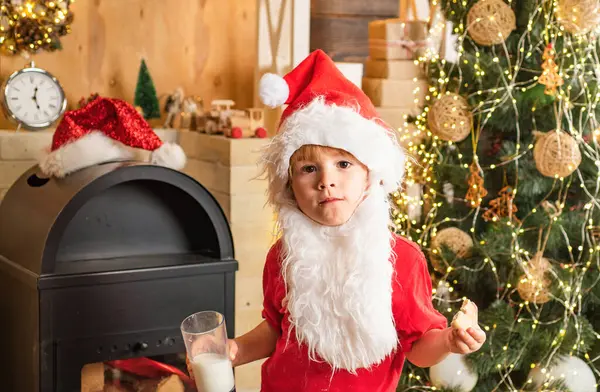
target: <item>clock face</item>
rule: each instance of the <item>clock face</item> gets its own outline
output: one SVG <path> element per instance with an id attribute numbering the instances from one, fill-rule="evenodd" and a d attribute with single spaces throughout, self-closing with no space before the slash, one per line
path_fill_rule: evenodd
<path id="1" fill-rule="evenodd" d="M 60 117 L 64 110 L 65 103 L 63 90 L 56 80 L 50 75 L 42 71 L 34 71 L 30 69 L 22 72 L 18 73 L 8 81 L 5 90 L 5 103 L 9 111 L 16 120 L 31 128 L 43 128 L 49 126 Z"/>

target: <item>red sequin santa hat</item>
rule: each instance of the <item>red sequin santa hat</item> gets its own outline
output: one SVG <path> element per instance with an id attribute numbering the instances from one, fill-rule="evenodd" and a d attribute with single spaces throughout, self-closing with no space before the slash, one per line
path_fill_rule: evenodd
<path id="1" fill-rule="evenodd" d="M 333 147 L 347 151 L 368 167 L 371 184 L 382 185 L 385 191 L 392 192 L 400 187 L 403 176 L 406 156 L 397 141 L 395 131 L 380 119 L 374 106 L 367 96 L 341 73 L 333 61 L 322 50 L 315 50 L 294 69 L 283 77 L 268 73 L 262 77 L 259 86 L 259 94 L 263 103 L 271 107 L 275 107 L 287 104 L 282 116 L 277 134 L 265 151 L 263 159 L 270 184 L 269 193 L 269 201 L 275 205 L 289 201 L 291 197 L 288 185 L 289 161 L 293 153 L 305 144 Z"/>
<path id="2" fill-rule="evenodd" d="M 136 110 L 133 106 L 123 100 L 107 98 L 97 98 L 82 108 L 67 112 L 58 126 L 53 136 L 52 145 L 39 160 L 39 167 L 44 174 L 61 178 L 70 173 L 80 169 L 104 162 L 116 160 L 132 159 L 135 154 L 131 148 L 136 148 L 152 151 L 150 158 L 151 163 L 176 169 L 182 169 L 186 161 L 185 154 L 179 145 L 171 143 L 163 143 L 143 117 Z"/>

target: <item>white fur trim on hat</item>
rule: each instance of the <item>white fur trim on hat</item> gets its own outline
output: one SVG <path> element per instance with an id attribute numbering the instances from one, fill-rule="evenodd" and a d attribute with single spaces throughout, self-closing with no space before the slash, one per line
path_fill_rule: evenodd
<path id="1" fill-rule="evenodd" d="M 291 200 L 288 187 L 289 165 L 290 159 L 294 152 L 304 145 L 319 145 L 342 149 L 352 154 L 369 169 L 369 176 L 372 186 L 381 184 L 386 192 L 390 193 L 395 191 L 400 187 L 403 180 L 406 156 L 399 144 L 393 131 L 360 115 L 358 109 L 327 104 L 323 98 L 319 97 L 303 108 L 296 111 L 284 120 L 278 133 L 267 147 L 263 155 L 263 162 L 269 182 L 269 202 L 277 207 Z"/>
<path id="2" fill-rule="evenodd" d="M 286 81 L 278 75 L 271 73 L 266 73 L 261 78 L 259 84 L 259 96 L 264 104 L 272 108 L 278 107 L 284 104 L 287 100 L 289 96 L 289 87 Z"/>
<path id="3" fill-rule="evenodd" d="M 99 131 L 93 131 L 53 151 L 44 151 L 38 160 L 39 168 L 45 175 L 61 178 L 74 171 L 100 163 L 115 160 L 125 160 L 130 159 L 134 156 L 131 152 L 116 142 Z"/>
<path id="4" fill-rule="evenodd" d="M 167 167 L 172 169 L 179 170 L 185 166 L 186 162 L 186 156 L 182 148 L 178 144 L 172 143 L 163 143 L 162 146 L 153 151 L 151 155 L 151 163 L 158 165 Z"/>

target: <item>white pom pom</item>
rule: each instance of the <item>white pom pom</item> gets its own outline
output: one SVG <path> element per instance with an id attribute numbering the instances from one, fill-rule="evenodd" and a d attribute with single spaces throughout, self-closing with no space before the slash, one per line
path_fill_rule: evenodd
<path id="1" fill-rule="evenodd" d="M 265 73 L 262 77 L 259 83 L 259 95 L 263 103 L 269 107 L 274 108 L 282 105 L 287 101 L 289 94 L 289 87 L 286 81 L 280 76 L 270 73 Z"/>
<path id="2" fill-rule="evenodd" d="M 186 162 L 186 156 L 182 148 L 178 145 L 174 143 L 164 143 L 163 145 L 154 151 L 151 155 L 151 163 L 162 166 L 168 167 L 176 170 L 180 170 L 185 166 Z"/>

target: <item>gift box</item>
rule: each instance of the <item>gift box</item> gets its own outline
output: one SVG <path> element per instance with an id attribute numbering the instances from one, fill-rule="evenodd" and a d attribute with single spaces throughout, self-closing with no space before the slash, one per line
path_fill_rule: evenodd
<path id="1" fill-rule="evenodd" d="M 422 78 L 424 75 L 423 71 L 419 65 L 412 60 L 384 60 L 372 59 L 368 58 L 365 62 L 364 76 L 371 78 L 389 79 L 396 80 L 411 80 L 415 78 Z"/>
<path id="2" fill-rule="evenodd" d="M 428 83 L 424 80 L 395 80 L 364 77 L 362 83 L 364 92 L 371 100 L 375 107 L 422 107 L 428 90 Z"/>
<path id="3" fill-rule="evenodd" d="M 380 118 L 393 128 L 398 129 L 406 126 L 407 118 L 411 116 L 416 116 L 420 114 L 421 110 L 414 105 L 413 106 L 403 107 L 377 107 L 376 109 L 378 113 Z"/>
<path id="4" fill-rule="evenodd" d="M 364 70 L 364 64 L 360 63 L 342 62 L 336 62 L 335 64 L 337 68 L 341 71 L 344 76 L 358 87 L 362 89 L 362 81 Z"/>
<path id="5" fill-rule="evenodd" d="M 399 19 L 386 19 L 374 21 L 369 23 L 369 55 L 371 59 L 378 59 L 401 60 L 413 59 L 419 50 L 427 46 L 428 28 L 426 21 L 403 21 Z"/>

